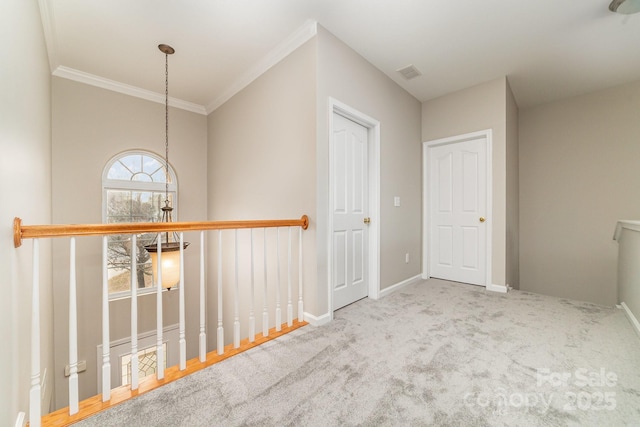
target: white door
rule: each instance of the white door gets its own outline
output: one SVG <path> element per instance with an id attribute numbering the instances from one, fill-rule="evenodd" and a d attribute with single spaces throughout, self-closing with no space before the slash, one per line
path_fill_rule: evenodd
<path id="1" fill-rule="evenodd" d="M 487 227 L 486 208 L 486 139 L 483 137 L 465 141 L 429 147 L 429 190 L 430 258 L 429 272 L 430 277 L 486 286 L 486 231 Z"/>
<path id="2" fill-rule="evenodd" d="M 331 235 L 332 255 L 332 265 L 331 280 L 333 292 L 333 309 L 337 310 L 368 295 L 368 226 L 365 222 L 368 218 L 368 177 L 367 128 L 333 112 L 333 122 L 331 172 L 333 229 Z"/>

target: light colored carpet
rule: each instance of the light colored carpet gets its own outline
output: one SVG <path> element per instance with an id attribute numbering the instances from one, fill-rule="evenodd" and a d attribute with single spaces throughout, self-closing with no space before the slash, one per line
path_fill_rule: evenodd
<path id="1" fill-rule="evenodd" d="M 365 299 L 336 312 L 334 322 L 322 327 L 309 326 L 83 421 L 79 426 L 179 426 L 294 425 L 298 426 L 377 425 L 617 426 L 640 425 L 640 340 L 621 310 L 512 290 L 506 295 L 487 292 L 482 288 L 432 279 L 408 286 L 378 301 Z"/>

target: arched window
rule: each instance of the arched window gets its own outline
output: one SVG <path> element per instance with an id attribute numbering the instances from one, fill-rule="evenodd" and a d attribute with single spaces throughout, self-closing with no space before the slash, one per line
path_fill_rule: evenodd
<path id="1" fill-rule="evenodd" d="M 103 223 L 136 222 L 160 222 L 162 217 L 162 208 L 167 194 L 173 209 L 173 220 L 177 220 L 177 183 L 175 173 L 169 164 L 168 171 L 168 179 L 165 179 L 166 173 L 164 159 L 150 152 L 138 151 L 129 151 L 120 154 L 110 160 L 105 166 L 102 179 L 103 199 Z M 111 299 L 129 295 L 131 279 L 130 270 L 131 240 L 130 235 L 114 235 L 108 237 L 108 256 L 107 254 L 109 292 Z M 150 233 L 137 236 L 137 283 L 140 291 L 151 290 L 153 285 L 150 258 L 144 247 L 153 241 L 155 234 Z"/>

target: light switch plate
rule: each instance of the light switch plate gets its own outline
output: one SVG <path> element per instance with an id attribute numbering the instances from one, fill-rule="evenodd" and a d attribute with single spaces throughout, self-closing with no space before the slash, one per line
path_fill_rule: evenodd
<path id="1" fill-rule="evenodd" d="M 394 199 L 394 206 L 396 207 L 400 207 L 400 198 L 399 196 L 395 196 Z"/>

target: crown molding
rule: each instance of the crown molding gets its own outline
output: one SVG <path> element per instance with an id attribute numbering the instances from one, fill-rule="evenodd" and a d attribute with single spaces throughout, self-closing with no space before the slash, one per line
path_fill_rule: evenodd
<path id="1" fill-rule="evenodd" d="M 38 0 L 38 2 L 43 30 L 43 34 L 45 41 L 46 48 L 49 61 L 50 71 L 52 74 L 59 65 L 57 53 L 57 47 L 53 11 L 49 0 Z"/>
<path id="2" fill-rule="evenodd" d="M 307 20 L 303 25 L 279 44 L 264 57 L 238 79 L 220 96 L 206 106 L 206 114 L 210 114 L 243 89 L 279 62 L 317 34 L 317 21 L 313 20 Z"/>
<path id="3" fill-rule="evenodd" d="M 170 106 L 203 115 L 207 115 L 214 111 L 252 82 L 317 34 L 317 20 L 307 20 L 303 25 L 279 44 L 249 70 L 243 74 L 220 96 L 205 107 L 201 105 L 170 97 L 169 102 Z M 71 68 L 59 65 L 53 11 L 49 0 L 38 0 L 50 67 L 52 75 L 143 99 L 161 104 L 165 104 L 165 95 L 101 77 Z"/>
<path id="4" fill-rule="evenodd" d="M 63 66 L 59 66 L 51 73 L 55 76 L 94 86 L 158 103 L 165 104 L 165 95 L 101 77 Z M 204 115 L 208 114 L 204 106 L 175 98 L 169 97 L 169 106 Z"/>

